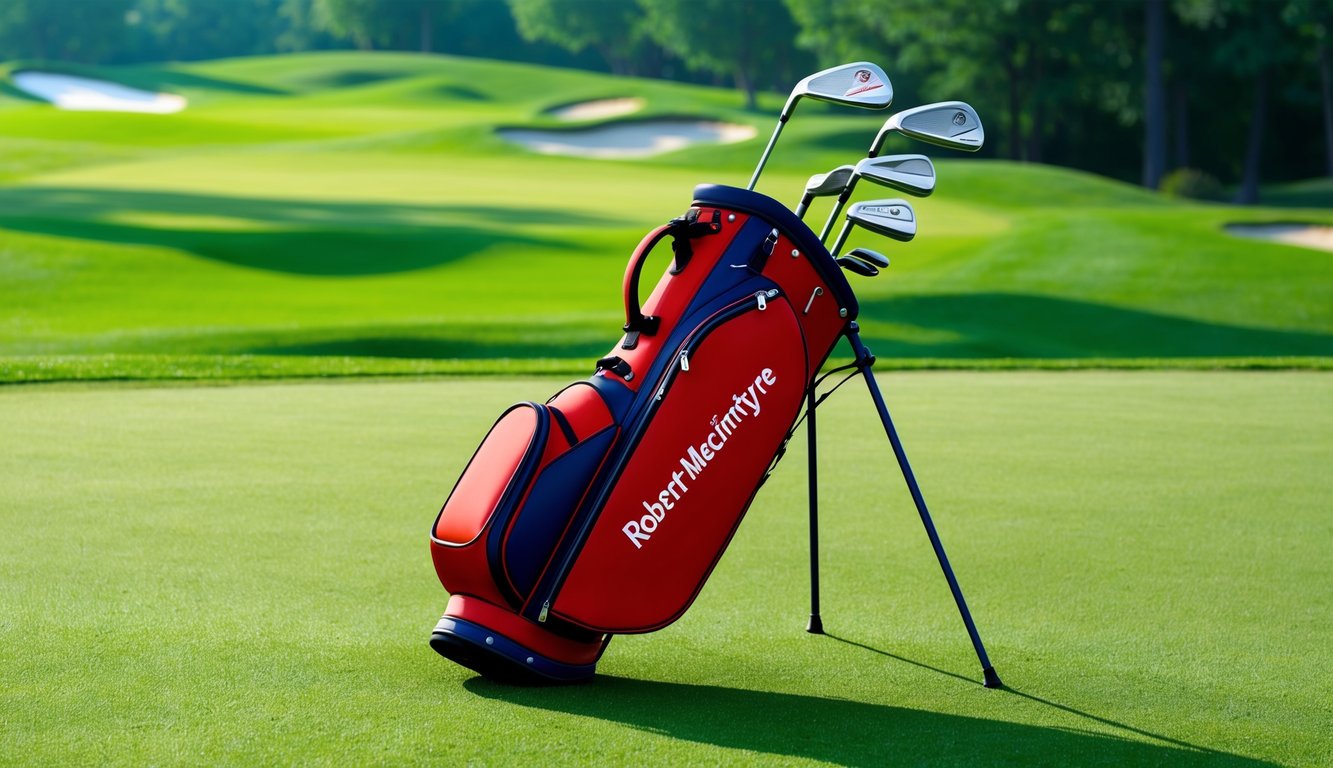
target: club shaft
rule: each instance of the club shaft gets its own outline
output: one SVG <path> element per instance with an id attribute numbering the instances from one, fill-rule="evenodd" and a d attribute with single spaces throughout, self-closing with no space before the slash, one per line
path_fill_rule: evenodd
<path id="1" fill-rule="evenodd" d="M 819 235 L 821 242 L 826 241 L 828 236 L 842 211 L 852 194 L 859 179 L 859 174 L 854 174 L 849 180 L 847 186 L 835 201 L 834 206 L 829 215 Z"/>
<path id="2" fill-rule="evenodd" d="M 786 111 L 781 115 L 773 133 L 765 149 L 762 154 L 746 189 L 753 191 L 771 153 L 788 118 Z"/>
<path id="3" fill-rule="evenodd" d="M 851 230 L 851 222 L 847 221 L 842 227 L 834 244 L 829 247 L 829 253 L 836 258 L 839 252 L 845 243 Z"/>
<path id="4" fill-rule="evenodd" d="M 800 202 L 794 212 L 798 218 L 802 218 L 807 210 L 813 199 L 814 195 L 810 193 L 805 193 L 802 197 Z"/>

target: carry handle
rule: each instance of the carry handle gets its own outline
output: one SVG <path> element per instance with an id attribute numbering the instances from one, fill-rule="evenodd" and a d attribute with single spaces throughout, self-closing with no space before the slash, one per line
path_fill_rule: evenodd
<path id="1" fill-rule="evenodd" d="M 638 295 L 639 282 L 643 265 L 648 255 L 660 240 L 672 233 L 674 223 L 668 223 L 651 231 L 639 244 L 627 265 L 623 283 L 623 289 L 626 312 L 626 322 L 623 329 L 627 335 L 621 348 L 632 349 L 637 345 L 640 334 L 655 335 L 660 325 L 660 317 L 646 316 L 642 313 Z"/>
<path id="2" fill-rule="evenodd" d="M 684 216 L 675 219 L 653 230 L 642 240 L 629 261 L 623 282 L 626 322 L 623 329 L 627 335 L 621 347 L 627 350 L 636 348 L 640 335 L 655 335 L 660 328 L 661 317 L 643 315 L 639 299 L 639 283 L 644 262 L 657 243 L 667 236 L 673 237 L 673 251 L 675 256 L 671 272 L 677 274 L 686 268 L 693 254 L 690 240 L 719 232 L 721 228 L 721 211 L 714 208 L 710 221 L 700 221 L 701 209 L 691 207 Z"/>

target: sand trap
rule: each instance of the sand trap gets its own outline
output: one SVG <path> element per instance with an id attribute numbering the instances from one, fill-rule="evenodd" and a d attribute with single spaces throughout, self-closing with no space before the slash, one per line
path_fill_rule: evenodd
<path id="1" fill-rule="evenodd" d="M 1333 251 L 1333 226 L 1283 223 L 1279 224 L 1229 224 L 1224 228 L 1228 233 L 1236 236 L 1274 241 L 1287 244 L 1329 251 Z"/>
<path id="2" fill-rule="evenodd" d="M 751 139 L 757 134 L 753 127 L 726 123 L 688 120 L 656 120 L 658 121 L 625 122 L 572 131 L 551 131 L 520 129 L 502 129 L 498 132 L 501 137 L 539 153 L 603 159 L 642 158 L 681 149 L 697 143 L 729 144 Z"/>
<path id="3" fill-rule="evenodd" d="M 178 112 L 186 108 L 186 99 L 177 95 L 145 91 L 105 81 L 68 75 L 30 71 L 24 71 L 12 75 L 13 84 L 19 89 L 49 102 L 60 109 L 82 111 L 115 111 L 164 114 Z"/>
<path id="4" fill-rule="evenodd" d="M 635 97 L 628 97 L 584 102 L 565 106 L 550 110 L 549 114 L 562 121 L 579 121 L 600 120 L 623 116 L 637 112 L 644 106 L 644 99 Z"/>

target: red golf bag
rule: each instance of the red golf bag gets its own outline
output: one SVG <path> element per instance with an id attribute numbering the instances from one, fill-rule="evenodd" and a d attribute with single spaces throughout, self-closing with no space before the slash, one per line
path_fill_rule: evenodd
<path id="1" fill-rule="evenodd" d="M 571 384 L 544 403 L 519 403 L 502 414 L 470 461 L 432 526 L 431 549 L 438 576 L 451 597 L 430 643 L 440 654 L 490 677 L 520 682 L 568 682 L 589 678 L 612 634 L 656 631 L 679 618 L 695 599 L 790 436 L 815 374 L 857 314 L 857 301 L 839 266 L 810 229 L 780 203 L 752 191 L 704 184 L 686 214 L 650 232 L 633 253 L 624 276 L 625 334 L 588 379 Z M 646 258 L 665 239 L 671 241 L 675 258 L 641 308 L 638 281 Z"/>

